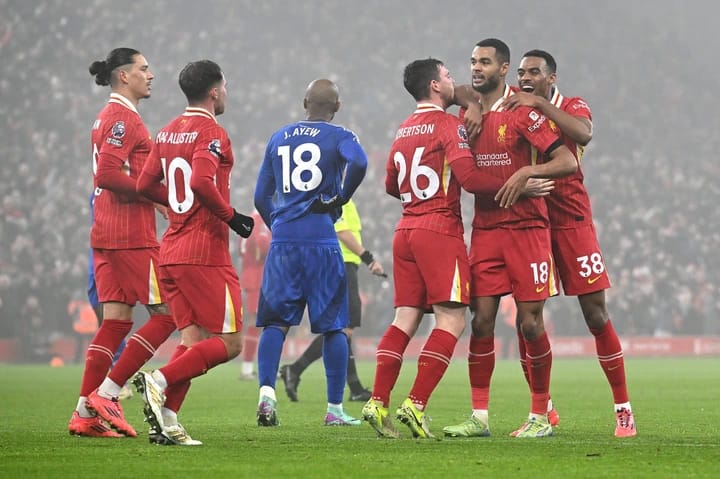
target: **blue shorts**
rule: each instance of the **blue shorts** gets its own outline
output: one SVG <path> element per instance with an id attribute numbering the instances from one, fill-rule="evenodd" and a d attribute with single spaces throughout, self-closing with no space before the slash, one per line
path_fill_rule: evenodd
<path id="1" fill-rule="evenodd" d="M 259 328 L 272 325 L 283 326 L 296 326 L 300 324 L 307 305 L 312 333 L 318 334 L 342 329 L 348 327 L 349 317 L 347 282 L 344 263 L 339 244 L 330 242 L 320 243 L 303 243 L 273 242 L 266 257 L 256 323 Z"/>

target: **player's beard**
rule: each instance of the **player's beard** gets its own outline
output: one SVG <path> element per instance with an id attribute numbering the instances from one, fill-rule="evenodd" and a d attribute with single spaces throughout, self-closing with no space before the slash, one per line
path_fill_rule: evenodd
<path id="1" fill-rule="evenodd" d="M 473 85 L 474 90 L 481 94 L 485 94 L 489 93 L 493 91 L 497 88 L 500 83 L 500 77 L 498 73 L 492 76 L 486 77 L 486 81 L 482 84 L 478 86 Z"/>

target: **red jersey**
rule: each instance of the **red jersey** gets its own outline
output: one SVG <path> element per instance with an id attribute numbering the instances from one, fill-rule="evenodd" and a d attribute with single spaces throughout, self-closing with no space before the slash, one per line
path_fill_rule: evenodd
<path id="1" fill-rule="evenodd" d="M 564 143 L 575 156 L 579 166 L 575 173 L 566 177 L 555 179 L 555 188 L 546 199 L 549 212 L 550 223 L 552 228 L 571 228 L 592 223 L 592 215 L 589 195 L 584 185 L 584 176 L 581 169 L 584 147 L 578 144 L 564 133 L 562 137 Z M 559 109 L 571 115 L 592 120 L 591 112 L 586 102 L 580 97 L 567 98 L 560 94 L 558 89 L 554 88 L 550 102 Z"/>
<path id="2" fill-rule="evenodd" d="M 271 233 L 265 224 L 259 213 L 255 211 L 252 216 L 255 222 L 255 226 L 252 235 L 248 238 L 240 238 L 239 243 L 239 248 L 242 264 L 240 279 L 240 285 L 243 290 L 259 290 L 262 282 L 262 278 L 265 260 L 268 252 L 271 240 Z"/>
<path id="3" fill-rule="evenodd" d="M 169 226 L 163 237 L 160 248 L 160 265 L 190 264 L 213 266 L 232 265 L 229 251 L 229 228 L 226 222 L 233 216 L 233 210 L 229 203 L 229 183 L 231 170 L 234 163 L 231 143 L 225 130 L 217 122 L 214 116 L 204 109 L 188 107 L 183 114 L 173 120 L 158 132 L 153 150 L 138 185 L 141 192 L 150 182 L 165 179 L 167 185 Z"/>
<path id="4" fill-rule="evenodd" d="M 506 84 L 504 95 L 494 104 L 489 112 L 483 114 L 482 130 L 476 139 L 473 148 L 476 166 L 485 173 L 498 178 L 504 183 L 516 171 L 525 166 L 536 164 L 551 145 L 560 139 L 557 129 L 542 113 L 528 107 L 520 107 L 513 111 L 504 110 L 500 105 L 507 96 L 514 94 Z M 486 229 L 501 228 L 549 227 L 547 207 L 544 198 L 522 198 L 510 208 L 500 208 L 493 195 L 475 194 L 475 212 L 472 227 Z"/>
<path id="5" fill-rule="evenodd" d="M 465 128 L 458 118 L 445 112 L 442 108 L 431 104 L 419 104 L 415 112 L 403 122 L 397 131 L 395 140 L 392 145 L 386 168 L 386 192 L 401 199 L 403 210 L 402 216 L 397 225 L 397 229 L 424 229 L 454 236 L 462 237 L 463 231 L 460 203 L 461 185 L 451 172 L 453 162 L 463 159 L 472 159 Z"/>
<path id="6" fill-rule="evenodd" d="M 94 209 L 94 220 L 91 230 L 91 247 L 102 249 L 131 249 L 158 246 L 156 235 L 155 212 L 153 204 L 135 193 L 135 182 L 141 171 L 152 146 L 151 137 L 134 105 L 126 98 L 116 93 L 112 93 L 106 105 L 98 115 L 93 126 L 91 135 L 95 194 Z M 123 172 L 128 177 L 120 176 L 120 183 L 111 175 Z M 102 189 L 99 184 L 107 185 L 108 181 L 113 184 L 113 189 Z"/>

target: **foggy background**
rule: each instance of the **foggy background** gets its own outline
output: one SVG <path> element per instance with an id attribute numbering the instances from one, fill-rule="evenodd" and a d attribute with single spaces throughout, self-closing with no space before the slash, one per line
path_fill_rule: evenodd
<path id="1" fill-rule="evenodd" d="M 523 52 L 537 47 L 550 51 L 558 62 L 559 89 L 567 96 L 583 96 L 593 111 L 594 137 L 584 157 L 583 167 L 604 255 L 614 286 L 607 294 L 611 317 L 620 336 L 718 334 L 719 236 L 719 128 L 717 4 L 708 2 L 604 1 L 379 1 L 153 1 L 149 2 L 0 0 L 0 199 L 0 338 L 21 338 L 26 359 L 53 338 L 73 334 L 68 302 L 86 298 L 90 214 L 88 200 L 92 187 L 90 127 L 109 94 L 109 87 L 96 87 L 87 66 L 120 45 L 137 49 L 145 55 L 155 76 L 152 98 L 141 102 L 138 109 L 152 134 L 183 110 L 186 102 L 177 84 L 177 74 L 188 61 L 209 58 L 222 65 L 228 82 L 228 109 L 219 119 L 232 138 L 236 162 L 232 176 L 233 206 L 246 213 L 252 209 L 252 193 L 267 138 L 282 125 L 303 118 L 302 97 L 309 81 L 325 76 L 339 83 L 343 107 L 334 121 L 356 131 L 370 159 L 367 176 L 356 195 L 366 247 L 390 270 L 392 234 L 401 206 L 384 193 L 384 163 L 396 128 L 415 106 L 402 84 L 402 68 L 412 60 L 431 56 L 444 60 L 458 84 L 469 82 L 469 56 L 476 41 L 493 36 L 508 42 L 512 53 L 509 84 L 515 84 L 515 70 Z M 361 271 L 360 278 L 365 304 L 362 335 L 380 335 L 392 318 L 392 286 Z M 554 298 L 545 306 L 557 336 L 588 334 L 575 298 Z M 464 197 L 466 225 L 471 221 L 471 197 Z"/>

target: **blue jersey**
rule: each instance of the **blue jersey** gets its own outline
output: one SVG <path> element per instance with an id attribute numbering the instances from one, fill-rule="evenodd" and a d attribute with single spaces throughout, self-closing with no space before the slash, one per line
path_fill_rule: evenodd
<path id="1" fill-rule="evenodd" d="M 322 121 L 300 121 L 281 128 L 269 140 L 255 190 L 255 204 L 264 221 L 271 229 L 274 240 L 336 238 L 332 224 L 340 216 L 329 214 L 316 215 L 309 212 L 313 202 L 319 198 L 329 199 L 337 195 L 344 201 L 348 201 L 363 179 L 367 165 L 367 158 L 354 133 L 342 127 Z"/>

